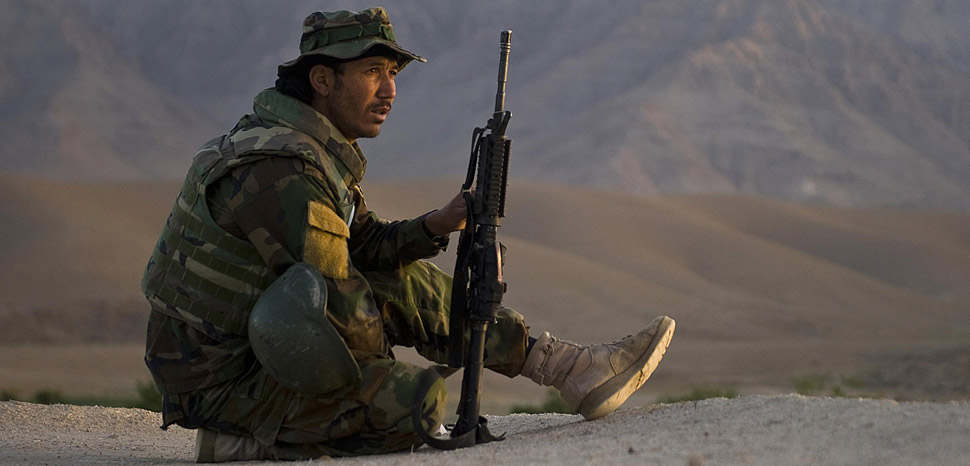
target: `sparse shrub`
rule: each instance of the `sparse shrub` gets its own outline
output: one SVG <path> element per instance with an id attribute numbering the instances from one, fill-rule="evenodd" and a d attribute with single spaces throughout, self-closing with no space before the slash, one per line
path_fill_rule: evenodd
<path id="1" fill-rule="evenodd" d="M 812 374 L 794 378 L 793 384 L 797 393 L 807 396 L 819 396 L 828 392 L 828 396 L 837 397 L 860 396 L 860 392 L 866 388 L 866 383 L 858 377 L 841 375 L 837 377 L 823 374 Z"/>
<path id="2" fill-rule="evenodd" d="M 532 414 L 553 413 L 576 414 L 567 404 L 556 390 L 550 389 L 547 393 L 546 399 L 540 406 L 528 405 L 513 405 L 510 410 L 510 413 L 523 413 Z"/>
<path id="3" fill-rule="evenodd" d="M 826 386 L 828 377 L 821 374 L 813 374 L 794 378 L 793 384 L 797 393 L 806 396 L 815 396 L 822 392 Z"/>
<path id="4" fill-rule="evenodd" d="M 5 390 L 0 390 L 0 401 L 6 401 L 19 400 L 19 394 L 14 391 L 3 389 Z"/>
<path id="5" fill-rule="evenodd" d="M 162 407 L 162 396 L 157 390 L 155 386 L 151 381 L 137 383 L 136 388 L 138 394 L 138 398 L 133 407 L 144 409 L 157 412 L 160 412 Z"/>
<path id="6" fill-rule="evenodd" d="M 34 402 L 40 404 L 54 404 L 67 403 L 61 391 L 53 389 L 41 389 L 36 392 L 34 396 Z"/>
<path id="7" fill-rule="evenodd" d="M 685 395 L 662 397 L 660 400 L 661 403 L 674 403 L 684 401 L 696 401 L 714 398 L 737 398 L 739 395 L 736 390 L 729 388 L 705 387 L 698 387 L 691 390 L 691 392 Z"/>

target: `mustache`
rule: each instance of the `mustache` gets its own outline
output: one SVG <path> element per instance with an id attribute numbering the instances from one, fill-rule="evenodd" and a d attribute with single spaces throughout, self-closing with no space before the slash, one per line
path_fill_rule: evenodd
<path id="1" fill-rule="evenodd" d="M 392 105 L 391 101 L 381 101 L 368 106 L 368 111 L 384 110 L 388 112 L 392 109 Z"/>

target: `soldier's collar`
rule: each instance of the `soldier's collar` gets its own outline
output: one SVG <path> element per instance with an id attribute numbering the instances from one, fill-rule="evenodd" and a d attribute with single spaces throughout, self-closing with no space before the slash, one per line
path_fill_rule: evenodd
<path id="1" fill-rule="evenodd" d="M 260 92 L 254 100 L 254 111 L 262 120 L 287 126 L 309 135 L 317 140 L 339 159 L 348 169 L 357 182 L 361 181 L 366 170 L 366 159 L 356 142 L 350 144 L 345 136 L 324 116 L 309 106 L 294 98 L 285 95 L 273 89 L 267 89 Z"/>

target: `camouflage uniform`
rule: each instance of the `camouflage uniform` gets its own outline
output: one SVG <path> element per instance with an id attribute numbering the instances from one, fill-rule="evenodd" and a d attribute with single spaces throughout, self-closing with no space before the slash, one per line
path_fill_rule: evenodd
<path id="1" fill-rule="evenodd" d="M 163 423 L 255 437 L 263 445 L 272 445 L 275 457 L 292 459 L 331 455 L 367 454 L 405 449 L 418 442 L 409 416 L 422 369 L 394 359 L 391 346 L 413 346 L 430 361 L 446 362 L 451 278 L 423 259 L 437 254 L 447 244 L 446 238 L 432 238 L 420 218 L 393 222 L 383 221 L 367 208 L 359 184 L 367 163 L 356 143 L 349 143 L 326 118 L 301 102 L 269 89 L 255 97 L 254 114 L 244 116 L 230 133 L 212 141 L 199 150 L 147 269 L 142 284 L 152 306 L 145 360 L 164 398 Z M 328 292 L 327 316 L 348 345 L 363 374 L 362 384 L 311 397 L 286 388 L 267 374 L 252 354 L 244 325 L 253 302 L 275 277 L 300 260 L 314 265 L 326 277 Z M 521 315 L 506 308 L 488 333 L 486 367 L 511 377 L 518 374 L 526 357 L 527 329 Z M 443 415 L 444 384 L 439 381 L 423 400 L 428 417 L 439 423 Z"/>

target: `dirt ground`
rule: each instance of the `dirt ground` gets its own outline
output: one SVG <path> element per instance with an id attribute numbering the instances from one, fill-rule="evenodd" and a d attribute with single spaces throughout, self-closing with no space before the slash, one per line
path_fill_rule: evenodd
<path id="1" fill-rule="evenodd" d="M 932 403 L 781 395 L 684 402 L 621 410 L 603 419 L 585 423 L 580 416 L 559 414 L 491 416 L 488 422 L 493 433 L 507 432 L 507 440 L 449 452 L 420 447 L 413 451 L 389 455 L 312 461 L 351 465 L 414 465 L 545 464 L 568 465 L 592 464 L 735 465 L 911 465 L 915 464 L 970 465 L 970 402 Z M 0 403 L 0 465 L 140 464 L 145 465 L 187 464 L 193 462 L 194 432 L 178 428 L 161 431 L 159 414 L 135 409 L 42 405 L 12 401 Z"/>

